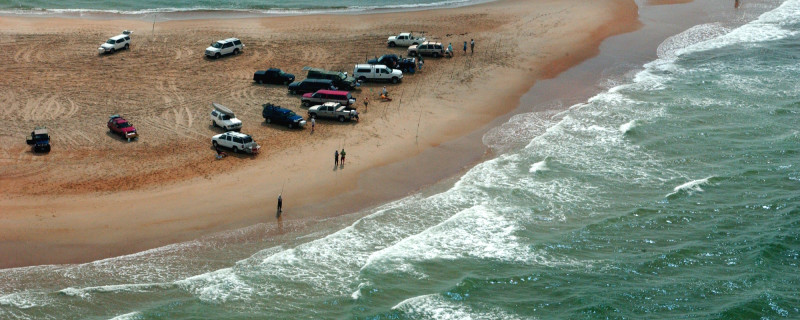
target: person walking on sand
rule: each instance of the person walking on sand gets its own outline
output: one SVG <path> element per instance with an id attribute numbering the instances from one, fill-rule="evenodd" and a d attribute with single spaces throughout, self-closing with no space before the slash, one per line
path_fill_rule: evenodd
<path id="1" fill-rule="evenodd" d="M 471 39 L 470 44 L 470 48 L 471 54 L 474 54 L 474 48 L 475 44 L 474 39 Z"/>
<path id="2" fill-rule="evenodd" d="M 311 133 L 314 133 L 315 129 L 315 117 L 311 117 Z"/>
<path id="3" fill-rule="evenodd" d="M 339 162 L 339 154 L 338 150 L 335 150 L 335 166 L 338 166 Z"/>
<path id="4" fill-rule="evenodd" d="M 454 56 L 453 55 L 453 50 L 452 43 L 449 43 L 448 46 L 447 50 L 445 54 L 450 57 Z"/>
<path id="5" fill-rule="evenodd" d="M 465 40 L 463 46 L 464 55 L 466 55 L 467 49 L 467 43 Z"/>
<path id="6" fill-rule="evenodd" d="M 346 153 L 344 148 L 343 148 L 340 153 L 341 155 L 341 164 L 344 165 L 345 161 L 345 157 Z"/>
<path id="7" fill-rule="evenodd" d="M 369 102 L 368 97 L 365 97 L 363 102 L 365 107 L 365 112 L 369 111 L 368 110 L 368 106 Z"/>
<path id="8" fill-rule="evenodd" d="M 385 100 L 386 99 L 388 99 L 388 92 L 386 88 L 386 86 L 383 86 L 382 92 L 381 94 L 381 98 Z"/>
<path id="9" fill-rule="evenodd" d="M 279 194 L 277 205 L 277 216 L 279 219 L 282 212 L 282 195 Z"/>
<path id="10" fill-rule="evenodd" d="M 421 56 L 420 56 L 418 60 L 418 71 L 422 71 L 424 63 L 424 62 Z"/>

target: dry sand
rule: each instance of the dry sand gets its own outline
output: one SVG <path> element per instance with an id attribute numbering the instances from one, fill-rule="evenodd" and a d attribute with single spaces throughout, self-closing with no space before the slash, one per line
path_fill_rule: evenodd
<path id="1" fill-rule="evenodd" d="M 521 95 L 537 80 L 550 77 L 596 54 L 603 38 L 638 28 L 637 8 L 633 0 L 507 0 L 468 7 L 399 13 L 170 21 L 155 23 L 136 20 L 109 20 L 0 17 L 0 50 L 7 58 L 0 68 L 0 166 L 0 267 L 81 262 L 125 254 L 261 222 L 275 223 L 276 197 L 284 187 L 284 222 L 301 221 L 306 224 L 322 217 L 342 214 L 399 197 L 397 190 L 380 190 L 384 186 L 402 185 L 401 192 L 413 191 L 442 177 L 416 172 L 451 172 L 470 163 L 454 151 L 450 157 L 434 163 L 397 165 L 427 150 L 468 133 L 515 108 Z M 395 100 L 378 103 L 377 95 L 383 84 L 368 84 L 354 94 L 358 99 L 361 122 L 343 123 L 318 120 L 316 133 L 265 124 L 260 114 L 261 104 L 272 101 L 306 116 L 297 96 L 288 95 L 285 87 L 253 84 L 253 71 L 277 66 L 304 79 L 303 65 L 351 72 L 354 64 L 384 53 L 406 54 L 404 49 L 385 47 L 386 36 L 409 30 L 425 30 L 427 36 L 457 48 L 453 59 L 425 59 L 424 72 L 405 76 L 403 83 L 386 86 Z M 222 132 L 211 127 L 208 115 L 212 100 L 232 108 L 244 123 L 243 130 L 262 145 L 263 154 L 214 160 L 210 136 Z M 247 45 L 243 54 L 215 60 L 204 59 L 203 50 L 211 41 L 236 36 Z M 120 112 L 138 128 L 140 139 L 129 143 L 110 134 L 104 125 L 109 115 Z M 47 125 L 51 131 L 53 151 L 45 156 L 31 153 L 24 140 L 35 125 Z M 100 43 L 124 29 L 134 30 L 132 50 L 106 55 L 95 54 Z M 333 168 L 333 151 L 343 147 L 348 151 L 347 165 Z M 462 43 L 475 38 L 476 54 L 462 54 Z M 368 111 L 360 103 L 368 95 L 371 101 Z"/>

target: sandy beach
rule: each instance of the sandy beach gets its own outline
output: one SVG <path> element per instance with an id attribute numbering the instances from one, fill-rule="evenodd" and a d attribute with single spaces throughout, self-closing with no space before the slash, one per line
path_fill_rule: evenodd
<path id="1" fill-rule="evenodd" d="M 274 232 L 282 232 L 275 218 L 276 196 L 283 191 L 284 214 L 280 223 L 300 228 L 318 219 L 349 213 L 395 199 L 455 174 L 479 160 L 488 151 L 478 142 L 455 146 L 446 144 L 467 134 L 516 108 L 520 97 L 538 80 L 552 77 L 596 54 L 604 38 L 639 28 L 636 3 L 626 0 L 578 1 L 537 1 L 506 0 L 467 7 L 364 15 L 331 15 L 153 22 L 130 20 L 0 17 L 0 48 L 7 54 L 0 81 L 0 245 L 0 267 L 83 262 L 131 253 L 262 222 L 276 225 Z M 370 82 L 354 93 L 361 113 L 360 122 L 317 121 L 316 132 L 266 124 L 260 113 L 262 103 L 272 102 L 306 116 L 298 96 L 289 95 L 284 86 L 254 84 L 252 72 L 275 66 L 304 79 L 304 65 L 351 72 L 354 64 L 387 53 L 405 54 L 405 48 L 386 48 L 386 37 L 408 30 L 424 31 L 427 37 L 455 46 L 455 58 L 425 59 L 424 71 L 405 77 L 402 83 L 386 86 L 394 101 L 378 102 L 378 93 L 384 84 Z M 217 162 L 209 139 L 222 131 L 211 126 L 208 116 L 212 100 L 232 108 L 244 123 L 242 132 L 252 135 L 263 148 L 260 156 L 234 155 Z M 247 45 L 242 55 L 213 60 L 203 58 L 203 50 L 211 41 L 236 36 Z M 141 138 L 130 143 L 109 134 L 104 122 L 112 114 L 121 113 L 137 127 Z M 23 140 L 37 124 L 51 128 L 53 151 L 46 155 L 33 154 Z M 97 56 L 96 46 L 124 29 L 134 30 L 132 50 Z M 346 165 L 333 167 L 333 152 L 345 148 L 348 153 Z M 438 161 L 413 161 L 417 156 L 438 148 Z M 475 38 L 475 54 L 464 54 L 460 47 Z M 371 100 L 367 111 L 360 102 L 367 96 Z"/>

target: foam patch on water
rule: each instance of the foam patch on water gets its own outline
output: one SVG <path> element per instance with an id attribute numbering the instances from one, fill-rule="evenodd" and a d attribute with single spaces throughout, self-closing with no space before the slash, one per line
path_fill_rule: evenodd
<path id="1" fill-rule="evenodd" d="M 669 60 L 674 60 L 678 55 L 679 51 L 701 42 L 710 40 L 721 36 L 730 32 L 731 30 L 717 23 L 711 23 L 709 24 L 703 24 L 694 26 L 676 35 L 669 37 L 660 44 L 657 49 L 657 55 L 660 59 Z"/>
<path id="2" fill-rule="evenodd" d="M 165 283 L 144 283 L 142 284 L 125 284 L 109 285 L 78 288 L 71 287 L 60 290 L 59 293 L 64 294 L 68 296 L 79 297 L 83 299 L 89 299 L 93 293 L 108 293 L 131 292 L 147 292 L 156 289 L 170 288 L 171 284 Z"/>
<path id="3" fill-rule="evenodd" d="M 38 293 L 29 291 L 24 291 L 26 292 L 21 292 L 0 296 L 0 306 L 12 306 L 21 309 L 28 309 L 46 304 L 46 301 L 49 301 L 45 294 Z"/>
<path id="4" fill-rule="evenodd" d="M 627 133 L 634 129 L 636 126 L 636 120 L 632 120 L 628 122 L 623 124 L 619 127 L 619 131 L 623 133 Z"/>
<path id="5" fill-rule="evenodd" d="M 144 319 L 143 315 L 142 315 L 138 312 L 132 312 L 130 313 L 124 314 L 116 316 L 109 320 L 131 320 Z"/>
<path id="6" fill-rule="evenodd" d="M 531 166 L 529 170 L 530 173 L 535 173 L 548 170 L 547 163 L 547 159 L 544 159 L 544 160 L 537 162 L 532 165 Z"/>
<path id="7" fill-rule="evenodd" d="M 708 184 L 710 179 L 714 176 L 705 178 L 693 180 L 690 181 L 675 187 L 672 192 L 665 197 L 670 197 L 677 194 L 681 193 L 685 193 L 690 195 L 696 193 L 705 191 L 700 187 L 707 184 Z"/>
<path id="8" fill-rule="evenodd" d="M 518 240 L 515 234 L 519 229 L 516 221 L 506 218 L 484 205 L 480 205 L 462 211 L 440 224 L 432 227 L 418 234 L 408 237 L 393 245 L 370 255 L 362 270 L 370 269 L 382 272 L 401 272 L 406 273 L 410 270 L 415 270 L 414 266 L 420 261 L 437 259 L 454 260 L 466 258 L 481 259 L 488 259 L 511 262 L 530 263 L 536 262 L 540 258 L 532 252 Z"/>
<path id="9" fill-rule="evenodd" d="M 402 311 L 410 318 L 447 320 L 494 319 L 510 320 L 513 319 L 531 319 L 528 317 L 524 318 L 510 314 L 496 307 L 486 306 L 486 310 L 477 311 L 465 303 L 456 301 L 449 300 L 437 294 L 431 294 L 409 298 L 392 307 L 392 310 Z"/>
<path id="10" fill-rule="evenodd" d="M 223 303 L 228 301 L 245 300 L 249 299 L 254 290 L 234 272 L 234 268 L 225 268 L 209 273 L 203 274 L 178 281 L 175 284 L 206 302 Z"/>
<path id="11" fill-rule="evenodd" d="M 680 56 L 688 53 L 704 51 L 716 49 L 735 44 L 765 42 L 777 40 L 798 35 L 800 31 L 790 27 L 800 23 L 800 0 L 787 0 L 776 9 L 763 14 L 756 20 L 739 27 L 724 35 L 677 50 L 676 55 Z"/>

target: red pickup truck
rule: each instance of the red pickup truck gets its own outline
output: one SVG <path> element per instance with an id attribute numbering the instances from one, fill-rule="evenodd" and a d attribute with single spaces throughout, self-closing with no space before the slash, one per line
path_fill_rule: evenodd
<path id="1" fill-rule="evenodd" d="M 126 120 L 119 115 L 111 115 L 107 125 L 110 131 L 119 135 L 129 141 L 138 137 L 138 134 L 135 128 Z"/>

